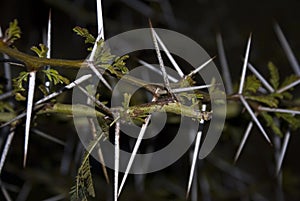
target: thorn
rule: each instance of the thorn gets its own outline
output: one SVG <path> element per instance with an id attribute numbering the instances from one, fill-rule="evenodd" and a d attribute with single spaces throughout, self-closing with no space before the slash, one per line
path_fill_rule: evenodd
<path id="1" fill-rule="evenodd" d="M 247 45 L 245 56 L 243 67 L 240 83 L 238 94 L 242 94 L 243 89 L 245 80 L 246 73 L 246 69 L 248 62 L 249 57 L 250 49 L 252 34 L 250 34 Z"/>
<path id="2" fill-rule="evenodd" d="M 195 170 L 196 163 L 198 154 L 199 153 L 200 145 L 202 134 L 202 130 L 198 131 L 197 133 L 195 147 L 193 155 L 192 166 L 191 164 L 190 174 L 189 178 L 187 191 L 186 194 L 186 199 L 188 198 L 192 183 Z M 202 106 L 202 112 L 205 112 L 206 110 L 206 106 L 204 103 Z M 202 119 L 201 118 L 200 124 L 204 125 L 204 120 Z"/>
<path id="3" fill-rule="evenodd" d="M 279 25 L 275 22 L 274 25 L 274 30 L 277 36 L 284 51 L 296 75 L 300 76 L 300 68 L 297 60 L 288 42 L 281 29 Z"/>
<path id="4" fill-rule="evenodd" d="M 117 201 L 118 199 L 118 188 L 119 170 L 119 166 L 120 160 L 119 156 L 120 152 L 120 134 L 120 122 L 118 121 L 116 122 L 115 131 L 115 152 L 114 175 L 114 201 Z"/>
<path id="5" fill-rule="evenodd" d="M 27 154 L 28 150 L 29 133 L 30 129 L 31 119 L 33 105 L 33 101 L 34 95 L 35 85 L 36 71 L 33 71 L 29 73 L 29 87 L 27 99 L 27 113 L 26 117 L 25 134 L 24 151 L 24 157 L 23 166 L 26 167 Z"/>
<path id="6" fill-rule="evenodd" d="M 184 76 L 184 74 L 181 69 L 178 65 L 173 57 L 170 53 L 169 51 L 163 42 L 158 35 L 154 29 L 153 28 L 154 34 L 159 44 L 162 48 L 166 54 L 172 64 L 177 72 L 182 79 Z"/>
<path id="7" fill-rule="evenodd" d="M 148 115 L 145 120 L 145 122 L 142 126 L 140 131 L 136 142 L 132 153 L 131 155 L 127 166 L 122 180 L 119 188 L 118 195 L 118 197 L 121 193 L 123 187 L 127 178 L 129 171 L 130 170 L 136 155 L 139 147 L 143 138 L 144 134 L 145 134 L 146 130 L 151 118 L 151 115 Z M 156 101 L 158 99 L 154 96 L 152 100 L 152 102 Z"/>
<path id="8" fill-rule="evenodd" d="M 213 86 L 215 86 L 215 84 L 209 84 L 207 85 L 195 86 L 183 88 L 172 89 L 172 93 L 178 93 L 190 91 L 196 90 L 209 88 Z M 159 91 L 159 93 L 160 95 L 167 94 L 167 91 L 163 90 L 161 91 Z"/>
<path id="9" fill-rule="evenodd" d="M 108 82 L 104 79 L 103 75 L 99 72 L 93 63 L 95 56 L 95 55 L 97 48 L 98 44 L 97 42 L 101 39 L 98 37 L 102 37 L 99 35 L 97 38 L 97 39 L 94 45 L 91 53 L 89 58 L 87 62 L 88 64 L 88 66 L 96 75 L 109 90 L 112 91 L 112 89 Z"/>
<path id="10" fill-rule="evenodd" d="M 100 38 L 104 40 L 104 31 L 103 20 L 102 5 L 101 0 L 96 0 L 97 6 L 97 17 L 98 31 L 98 35 L 100 35 Z"/>
<path id="11" fill-rule="evenodd" d="M 88 74 L 81 77 L 67 85 L 62 88 L 58 91 L 51 94 L 41 99 L 34 104 L 35 106 L 33 109 L 34 111 L 40 108 L 41 108 L 42 105 L 41 104 L 59 95 L 66 90 L 69 90 L 78 85 L 84 81 L 92 77 L 92 75 L 90 74 Z M 26 111 L 13 118 L 13 119 L 6 122 L 0 126 L 0 128 L 4 127 L 26 116 L 27 112 Z"/>
<path id="12" fill-rule="evenodd" d="M 33 128 L 32 131 L 34 133 L 37 135 L 39 135 L 41 137 L 51 141 L 60 145 L 65 146 L 66 144 L 65 142 L 59 139 L 49 135 L 37 129 Z"/>
<path id="13" fill-rule="evenodd" d="M 226 57 L 225 51 L 221 34 L 219 32 L 216 37 L 218 52 L 222 69 L 224 79 L 227 93 L 230 94 L 234 93 L 233 92 L 232 80 L 231 77 L 229 69 L 228 64 Z"/>
<path id="14" fill-rule="evenodd" d="M 163 77 L 165 88 L 167 89 L 168 93 L 170 93 L 172 96 L 169 80 L 167 75 L 168 75 L 165 68 L 162 57 L 161 56 L 160 51 L 155 35 L 155 31 L 152 26 L 151 22 L 149 19 L 149 23 L 151 30 L 153 42 L 155 47 L 157 56 L 159 63 L 160 67 Z"/>
<path id="15" fill-rule="evenodd" d="M 201 70 L 205 67 L 212 61 L 217 57 L 215 56 L 211 58 L 200 66 L 195 69 L 187 75 L 187 77 L 191 77 L 192 76 Z"/>
<path id="16" fill-rule="evenodd" d="M 268 90 L 271 94 L 272 93 L 275 91 L 274 89 L 267 81 L 255 68 L 252 64 L 248 62 L 248 67 L 253 74 L 257 77 Z"/>
<path id="17" fill-rule="evenodd" d="M 154 66 L 144 61 L 139 59 L 138 62 L 141 64 L 154 72 L 159 74 L 162 75 L 162 72 Z M 175 83 L 178 82 L 178 79 L 170 75 L 167 75 L 169 80 L 170 81 Z"/>
<path id="18" fill-rule="evenodd" d="M 47 47 L 48 49 L 46 57 L 49 58 L 51 58 L 51 37 L 52 33 L 51 35 L 52 30 L 51 26 L 52 22 L 51 9 L 49 11 L 48 25 L 47 34 Z"/>
<path id="19" fill-rule="evenodd" d="M 34 104 L 37 105 L 38 105 L 43 103 L 57 96 L 66 90 L 69 90 L 80 84 L 85 81 L 91 78 L 93 76 L 90 74 L 86 74 L 88 75 L 84 75 L 67 85 L 62 88 L 56 92 L 54 92 L 51 94 L 41 99 Z"/>
<path id="20" fill-rule="evenodd" d="M 270 140 L 262 126 L 255 115 L 251 108 L 247 102 L 241 94 L 239 97 L 242 103 L 245 107 L 252 118 L 252 119 L 256 124 L 259 128 L 263 135 L 270 145 L 272 145 L 272 144 Z"/>
<path id="21" fill-rule="evenodd" d="M 281 93 L 285 91 L 290 89 L 291 88 L 295 87 L 296 85 L 300 84 L 300 77 L 299 79 L 292 83 L 278 90 L 277 89 L 277 93 Z"/>
<path id="22" fill-rule="evenodd" d="M 144 135 L 146 131 L 146 129 L 150 121 L 151 117 L 151 115 L 150 115 L 145 119 L 145 123 L 143 124 L 139 134 L 135 145 L 129 161 L 125 172 L 120 186 L 119 189 L 118 196 L 119 196 L 121 192 L 127 178 L 128 174 L 130 170 L 136 155 L 139 147 L 143 138 Z"/>
<path id="23" fill-rule="evenodd" d="M 262 111 L 273 112 L 282 113 L 286 113 L 294 115 L 300 115 L 300 111 L 294 110 L 284 109 L 276 108 L 272 108 L 260 106 L 259 105 L 258 110 Z"/>
<path id="24" fill-rule="evenodd" d="M 11 131 L 8 136 L 4 147 L 3 150 L 2 155 L 1 153 L 0 168 L 0 176 L 6 159 L 7 154 L 10 148 L 11 143 L 15 133 L 14 129 L 11 129 Z"/>
<path id="25" fill-rule="evenodd" d="M 248 139 L 250 132 L 252 129 L 253 125 L 253 121 L 250 121 L 248 125 L 244 135 L 238 149 L 234 159 L 234 164 L 236 164 L 237 160 L 238 160 L 242 150 L 245 144 L 247 139 Z"/>
<path id="26" fill-rule="evenodd" d="M 281 152 L 279 156 L 279 158 L 277 162 L 277 170 L 276 168 L 277 175 L 279 175 L 282 165 L 284 157 L 285 157 L 287 148 L 290 138 L 290 131 L 287 131 L 284 137 L 284 139 Z"/>

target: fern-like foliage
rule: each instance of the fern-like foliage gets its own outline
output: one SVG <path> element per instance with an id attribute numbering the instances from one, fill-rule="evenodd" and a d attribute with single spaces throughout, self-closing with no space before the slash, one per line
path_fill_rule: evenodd
<path id="1" fill-rule="evenodd" d="M 4 42 L 8 44 L 9 45 L 13 44 L 15 41 L 21 37 L 21 30 L 19 26 L 18 27 L 18 22 L 15 18 L 15 20 L 9 23 L 9 27 L 10 28 L 6 29 L 5 34 L 3 41 Z"/>
<path id="2" fill-rule="evenodd" d="M 35 52 L 40 58 L 45 58 L 48 51 L 48 50 L 47 46 L 43 44 L 39 44 L 39 47 L 41 48 L 39 48 L 35 46 L 31 47 L 31 50 Z"/>
<path id="3" fill-rule="evenodd" d="M 68 79 L 65 77 L 59 74 L 57 70 L 53 69 L 45 69 L 47 70 L 42 70 L 42 71 L 46 76 L 50 82 L 51 82 L 55 85 L 60 84 L 68 84 L 70 83 L 69 79 Z"/>
<path id="4" fill-rule="evenodd" d="M 271 61 L 270 63 L 269 61 L 268 66 L 270 73 L 270 82 L 275 90 L 277 90 L 279 86 L 279 80 L 280 82 L 279 73 L 277 68 Z"/>
<path id="5" fill-rule="evenodd" d="M 110 49 L 105 43 L 102 38 L 101 40 L 97 41 L 97 47 L 95 52 L 95 56 L 93 59 L 93 61 L 96 66 L 100 66 L 106 68 L 112 74 L 117 74 L 116 70 L 117 71 L 122 72 L 120 73 L 125 74 L 129 71 L 126 65 L 125 60 L 129 58 L 129 56 L 128 55 L 118 56 L 111 54 Z M 88 51 L 92 51 L 93 47 L 96 42 L 96 41 L 95 37 L 91 34 L 89 32 L 86 28 L 82 28 L 78 26 L 77 26 L 72 30 L 78 35 L 84 38 L 85 38 L 85 43 L 88 44 L 92 44 L 93 46 L 88 48 Z"/>
<path id="6" fill-rule="evenodd" d="M 256 93 L 259 88 L 260 86 L 261 88 L 261 82 L 255 77 L 257 76 L 251 75 L 246 77 L 246 83 L 245 81 L 243 92 L 244 90 L 244 94 L 251 94 Z"/>
<path id="7" fill-rule="evenodd" d="M 90 168 L 89 156 L 102 138 L 105 133 L 103 132 L 98 132 L 98 135 L 94 138 L 96 139 L 92 140 L 87 149 L 83 158 L 82 163 L 78 170 L 78 173 L 76 177 L 76 182 L 75 186 L 72 187 L 70 193 L 71 201 L 87 201 L 89 196 L 94 197 L 95 197 L 95 193 L 92 176 Z"/>
<path id="8" fill-rule="evenodd" d="M 75 26 L 77 27 L 73 28 L 73 31 L 78 35 L 84 38 L 85 38 L 85 43 L 88 44 L 94 44 L 96 40 L 94 36 L 91 34 L 89 32 L 86 28 L 81 28 L 83 27 Z"/>
<path id="9" fill-rule="evenodd" d="M 88 197 L 91 196 L 91 197 L 95 197 L 95 191 L 94 189 L 92 176 L 90 166 L 89 158 L 89 154 L 87 151 L 84 158 L 86 158 L 82 163 L 78 171 L 78 173 L 76 177 L 76 185 L 72 187 L 70 192 L 71 196 L 70 195 L 71 201 L 88 201 Z"/>

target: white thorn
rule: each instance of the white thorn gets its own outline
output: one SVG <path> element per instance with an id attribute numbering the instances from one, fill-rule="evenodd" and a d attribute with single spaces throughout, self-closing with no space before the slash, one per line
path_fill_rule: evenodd
<path id="1" fill-rule="evenodd" d="M 130 170 L 136 155 L 139 147 L 143 138 L 144 134 L 145 134 L 146 130 L 151 118 L 151 115 L 148 115 L 145 120 L 145 122 L 142 126 L 140 131 L 136 142 L 132 153 L 131 155 L 127 166 L 122 180 L 119 189 L 118 196 L 119 196 L 122 190 L 129 172 L 129 170 Z M 155 97 L 153 97 L 152 102 L 156 101 L 157 98 Z M 158 91 L 157 89 L 156 92 Z"/>
<path id="2" fill-rule="evenodd" d="M 115 154 L 114 159 L 115 157 L 114 164 L 114 201 L 117 201 L 118 199 L 118 188 L 119 170 L 119 164 L 120 160 L 119 156 L 120 152 L 120 146 L 119 142 L 120 138 L 120 122 L 118 121 L 116 122 L 115 133 Z"/>
<path id="3" fill-rule="evenodd" d="M 196 138 L 195 147 L 193 155 L 192 163 L 190 171 L 188 186 L 186 195 L 186 199 L 188 197 L 191 187 L 194 175 L 195 169 L 197 158 L 199 152 L 201 139 L 202 135 L 202 130 L 200 130 L 197 134 Z M 202 106 L 202 112 L 205 112 L 206 110 L 206 106 L 204 103 Z M 200 124 L 204 125 L 204 120 L 202 119 L 201 118 Z"/>
<path id="4" fill-rule="evenodd" d="M 26 117 L 25 134 L 24 151 L 24 158 L 23 165 L 25 168 L 26 164 L 28 148 L 29 135 L 31 120 L 32 111 L 34 94 L 35 86 L 36 71 L 33 71 L 29 73 L 29 87 L 27 99 L 27 113 Z"/>
<path id="5" fill-rule="evenodd" d="M 277 108 L 273 108 L 260 106 L 257 108 L 261 111 L 273 112 L 282 113 L 286 113 L 296 115 L 300 115 L 300 111 L 295 110 L 283 109 Z"/>
<path id="6" fill-rule="evenodd" d="M 236 163 L 239 158 L 240 155 L 243 148 L 245 144 L 247 139 L 248 139 L 250 132 L 253 126 L 253 121 L 250 121 L 248 125 L 244 135 L 238 149 L 234 159 L 234 163 Z"/>
<path id="7" fill-rule="evenodd" d="M 190 91 L 196 90 L 209 88 L 215 85 L 211 84 L 208 84 L 208 85 L 195 86 L 183 88 L 172 89 L 172 93 L 178 93 Z M 165 94 L 167 94 L 167 91 L 163 90 L 162 90 L 158 92 L 160 95 Z"/>
<path id="8" fill-rule="evenodd" d="M 49 135 L 39 130 L 33 128 L 32 131 L 34 133 L 37 135 L 39 135 L 41 137 L 51 141 L 60 145 L 65 146 L 66 143 L 59 139 Z"/>
<path id="9" fill-rule="evenodd" d="M 229 94 L 233 93 L 233 90 L 232 81 L 229 69 L 228 64 L 226 57 L 225 51 L 221 34 L 219 32 L 216 37 L 218 52 L 222 69 L 224 79 L 227 93 Z"/>
<path id="10" fill-rule="evenodd" d="M 156 39 L 155 32 L 154 28 L 151 27 L 151 30 L 153 41 L 155 48 L 156 52 L 160 67 L 161 71 L 163 76 L 164 84 L 169 93 L 171 93 L 171 90 L 169 80 L 167 75 L 168 75 L 165 68 L 162 57 L 161 56 L 160 50 Z"/>
<path id="11" fill-rule="evenodd" d="M 166 54 L 172 64 L 177 72 L 178 72 L 179 75 L 182 79 L 184 76 L 184 74 L 181 69 L 176 62 L 173 57 L 170 53 L 169 51 L 163 42 L 158 35 L 154 29 L 153 28 L 154 34 L 158 42 Z"/>
<path id="12" fill-rule="evenodd" d="M 277 36 L 281 44 L 288 59 L 296 75 L 300 76 L 300 68 L 296 58 L 289 44 L 280 27 L 276 22 L 274 25 L 274 29 Z"/>
<path id="13" fill-rule="evenodd" d="M 112 89 L 108 82 L 106 81 L 102 75 L 96 68 L 93 63 L 89 62 L 88 65 L 89 67 L 96 75 L 102 82 L 111 92 L 112 90 Z"/>
<path id="14" fill-rule="evenodd" d="M 64 90 L 64 89 L 68 89 L 68 90 L 73 88 L 77 85 L 78 85 L 88 79 L 92 77 L 92 75 L 90 74 L 86 74 L 88 75 L 84 75 L 76 80 L 67 85 L 61 90 L 57 92 L 53 92 L 53 93 L 41 99 L 34 104 L 37 105 L 38 105 L 43 103 L 57 96 L 63 92 Z"/>
<path id="15" fill-rule="evenodd" d="M 100 36 L 104 41 L 104 31 L 103 20 L 102 5 L 101 0 L 96 0 L 97 6 L 97 17 L 98 31 L 98 35 L 100 35 Z"/>
<path id="16" fill-rule="evenodd" d="M 51 25 L 52 22 L 51 17 L 52 19 L 51 14 L 51 9 L 49 12 L 48 26 L 47 31 L 47 46 L 48 50 L 47 53 L 46 58 L 51 58 L 51 34 L 52 30 Z"/>
<path id="17" fill-rule="evenodd" d="M 238 94 L 242 94 L 243 89 L 245 80 L 246 72 L 247 65 L 249 57 L 250 49 L 251 41 L 251 37 L 252 37 L 250 34 L 248 41 L 246 49 L 245 57 L 243 66 L 242 73 L 241 77 L 240 84 L 238 92 Z"/>
<path id="18" fill-rule="evenodd" d="M 266 140 L 271 144 L 272 144 L 270 140 L 262 126 L 252 110 L 247 102 L 241 94 L 240 96 L 239 96 L 242 103 L 245 107 L 252 118 L 252 119 L 256 124 L 259 128 Z"/>
<path id="19" fill-rule="evenodd" d="M 281 169 L 284 157 L 286 154 L 287 147 L 290 139 L 290 131 L 287 131 L 284 137 L 284 139 L 281 152 L 278 159 L 277 166 L 277 175 L 279 174 Z"/>
<path id="20" fill-rule="evenodd" d="M 255 68 L 252 64 L 248 62 L 248 67 L 253 74 L 257 77 L 268 90 L 271 94 L 272 93 L 275 91 L 274 89 L 267 81 Z"/>
<path id="21" fill-rule="evenodd" d="M 10 132 L 7 138 L 6 143 L 3 149 L 3 151 L 1 155 L 0 168 L 0 176 L 6 159 L 6 157 L 10 147 L 12 139 L 13 139 L 15 132 L 14 130 Z"/>
<path id="22" fill-rule="evenodd" d="M 159 74 L 162 75 L 162 72 L 154 66 L 142 60 L 138 60 L 139 63 L 146 67 L 154 72 Z M 176 83 L 177 81 L 178 83 L 178 79 L 170 75 L 167 75 L 169 80 L 172 82 Z"/>
<path id="23" fill-rule="evenodd" d="M 188 77 L 190 77 L 198 72 L 208 65 L 211 61 L 214 61 L 212 60 L 216 57 L 213 57 L 211 58 L 207 61 L 198 67 L 188 74 Z"/>
<path id="24" fill-rule="evenodd" d="M 300 77 L 299 79 L 292 83 L 282 88 L 277 90 L 277 93 L 281 93 L 285 91 L 290 89 L 290 88 L 294 87 L 299 84 L 300 84 Z"/>

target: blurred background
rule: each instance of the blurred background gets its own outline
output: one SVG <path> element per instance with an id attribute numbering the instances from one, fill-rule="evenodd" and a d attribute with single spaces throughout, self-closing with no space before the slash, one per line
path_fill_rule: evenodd
<path id="1" fill-rule="evenodd" d="M 216 37 L 217 33 L 221 33 L 232 78 L 237 84 L 239 80 L 246 43 L 251 32 L 253 37 L 250 60 L 267 78 L 268 74 L 267 62 L 272 61 L 278 68 L 282 78 L 293 73 L 292 69 L 274 31 L 274 23 L 278 23 L 282 29 L 296 57 L 300 54 L 300 11 L 300 1 L 294 0 L 282 1 L 278 0 L 268 1 L 255 0 L 249 1 L 227 0 L 229 1 L 201 0 L 178 1 L 172 0 L 102 0 L 105 36 L 107 38 L 129 30 L 149 27 L 148 19 L 151 19 L 154 27 L 170 29 L 186 35 L 197 42 L 212 56 L 218 55 Z M 255 127 L 252 131 L 249 139 L 239 160 L 234 164 L 234 156 L 249 120 L 250 119 L 237 117 L 228 118 L 226 126 L 219 142 L 209 157 L 199 162 L 197 169 L 198 174 L 194 182 L 195 187 L 189 199 L 207 201 L 240 200 L 247 201 L 284 200 L 295 201 L 300 200 L 300 165 L 298 157 L 299 149 L 299 130 L 292 133 L 286 156 L 283 163 L 282 176 L 276 177 L 276 165 L 274 157 L 275 148 L 268 145 Z M 24 126 L 19 127 L 0 179 L 0 184 L 5 186 L 13 200 L 68 200 L 68 192 L 75 183 L 75 178 L 80 159 L 83 151 L 70 118 L 60 117 L 47 117 L 36 120 L 37 128 L 64 141 L 67 145 L 63 146 L 45 140 L 37 135 L 31 135 L 28 168 L 22 169 L 23 137 Z M 47 24 L 49 9 L 52 9 L 52 25 L 53 29 L 52 44 L 52 58 L 85 59 L 88 54 L 84 41 L 71 30 L 77 25 L 89 29 L 92 34 L 96 35 L 97 31 L 96 18 L 96 4 L 94 0 L 0 0 L 0 25 L 3 31 L 13 19 L 18 19 L 22 32 L 22 37 L 14 44 L 19 50 L 32 54 L 30 47 L 43 42 L 43 33 L 47 28 Z M 185 194 L 190 166 L 189 153 L 187 153 L 174 164 L 164 170 L 146 175 L 130 176 L 120 200 L 185 200 Z M 92 168 L 96 192 L 96 200 L 112 200 L 112 184 L 106 184 L 100 165 L 92 160 Z M 21 70 L 16 67 L 12 74 L 16 74 Z M 295 90 L 295 95 L 299 97 L 299 88 Z M 0 200 L 5 200 L 2 189 Z M 113 171 L 109 170 L 111 181 L 113 177 Z M 214 61 L 219 67 L 219 59 Z"/>

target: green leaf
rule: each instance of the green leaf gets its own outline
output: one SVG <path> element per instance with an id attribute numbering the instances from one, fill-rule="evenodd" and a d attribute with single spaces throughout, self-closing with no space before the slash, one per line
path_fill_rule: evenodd
<path id="1" fill-rule="evenodd" d="M 31 50 L 35 52 L 40 58 L 46 58 L 46 56 L 48 51 L 48 47 L 47 49 L 46 45 L 42 44 L 39 44 L 39 47 L 41 48 L 39 48 L 35 46 L 31 47 Z"/>
<path id="2" fill-rule="evenodd" d="M 57 70 L 51 68 L 51 69 L 42 70 L 43 74 L 44 72 L 49 81 L 53 83 L 54 85 L 61 84 L 69 84 L 70 82 L 67 78 L 62 76 L 62 75 L 59 74 Z"/>
<path id="3" fill-rule="evenodd" d="M 111 65 L 113 63 L 116 57 L 116 56 L 111 54 L 110 49 L 104 42 L 105 41 L 101 40 L 97 42 L 97 48 L 96 48 L 94 61 L 96 65 L 104 65 L 102 64 Z"/>
<path id="4" fill-rule="evenodd" d="M 126 68 L 126 63 L 123 61 L 129 58 L 129 56 L 128 55 L 124 55 L 126 56 L 118 57 L 116 58 L 113 65 L 116 69 L 120 70 L 122 74 L 127 74 L 129 71 L 127 67 Z"/>
<path id="5" fill-rule="evenodd" d="M 280 129 L 276 124 L 274 121 L 272 116 L 266 112 L 261 112 L 260 115 L 265 121 L 266 122 L 266 126 L 271 128 L 273 132 L 281 137 L 283 136 L 283 134 Z"/>
<path id="6" fill-rule="evenodd" d="M 3 41 L 9 44 L 10 45 L 15 42 L 15 40 L 19 39 L 21 36 L 21 30 L 19 26 L 18 25 L 18 21 L 15 19 L 14 21 L 9 23 L 9 27 L 5 32 L 5 36 Z"/>
<path id="7" fill-rule="evenodd" d="M 275 97 L 271 96 L 246 96 L 247 99 L 259 102 L 259 103 L 263 103 L 270 107 L 277 107 L 279 102 Z"/>
<path id="8" fill-rule="evenodd" d="M 261 86 L 261 82 L 255 77 L 257 76 L 251 75 L 249 76 L 247 76 L 246 81 L 244 87 L 244 92 L 247 93 L 247 92 L 250 93 L 256 93 L 260 86 Z"/>
<path id="9" fill-rule="evenodd" d="M 6 112 L 4 111 L 14 112 L 14 110 L 12 106 L 7 102 L 0 101 L 0 112 Z"/>
<path id="10" fill-rule="evenodd" d="M 279 75 L 277 67 L 271 62 L 270 63 L 269 61 L 268 66 L 270 73 L 270 82 L 275 90 L 277 90 L 279 85 Z"/>
<path id="11" fill-rule="evenodd" d="M 76 185 L 72 187 L 70 193 L 71 197 L 71 201 L 86 200 L 88 200 L 88 196 L 95 197 L 95 193 L 92 176 L 91 172 L 90 167 L 89 157 L 92 152 L 96 146 L 102 138 L 104 134 L 104 133 L 99 131 L 98 134 L 95 139 L 91 141 L 83 158 L 81 166 L 79 167 L 78 172 L 76 179 Z"/>
<path id="12" fill-rule="evenodd" d="M 126 109 L 128 108 L 130 104 L 131 94 L 127 93 L 124 93 L 124 101 L 122 103 L 123 108 Z"/>
<path id="13" fill-rule="evenodd" d="M 285 113 L 275 113 L 277 117 L 282 119 L 287 122 L 290 127 L 294 130 L 298 129 L 299 127 L 300 129 L 300 119 L 295 116 L 291 114 Z"/>
<path id="14" fill-rule="evenodd" d="M 90 34 L 88 30 L 86 28 L 82 28 L 78 26 L 77 25 L 74 29 L 73 27 L 73 31 L 78 35 L 84 38 L 85 38 L 85 43 L 88 44 L 94 44 L 96 40 L 95 40 L 94 36 Z"/>
<path id="15" fill-rule="evenodd" d="M 300 79 L 299 77 L 294 74 L 291 75 L 285 78 L 283 82 L 281 83 L 280 88 L 282 88 Z M 290 89 L 288 90 L 290 90 L 294 89 L 292 88 Z"/>
<path id="16" fill-rule="evenodd" d="M 20 101 L 25 101 L 26 99 L 26 97 L 22 95 L 22 94 L 17 92 L 16 94 L 15 92 L 15 100 Z"/>
<path id="17" fill-rule="evenodd" d="M 19 76 L 18 77 L 13 79 L 13 83 L 14 89 L 16 92 L 25 91 L 25 88 L 23 86 L 23 82 L 27 82 L 28 78 L 28 74 L 30 73 L 26 72 L 20 72 Z"/>

